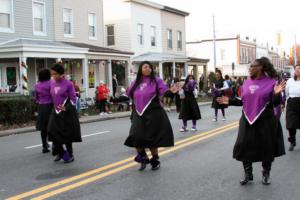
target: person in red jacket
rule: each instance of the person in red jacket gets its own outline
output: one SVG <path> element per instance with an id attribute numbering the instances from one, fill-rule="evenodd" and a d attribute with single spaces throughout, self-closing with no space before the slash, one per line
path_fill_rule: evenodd
<path id="1" fill-rule="evenodd" d="M 101 115 L 107 114 L 106 109 L 106 104 L 109 92 L 109 90 L 107 86 L 105 85 L 103 81 L 100 81 L 99 86 L 97 88 L 97 100 L 100 112 L 100 116 Z"/>

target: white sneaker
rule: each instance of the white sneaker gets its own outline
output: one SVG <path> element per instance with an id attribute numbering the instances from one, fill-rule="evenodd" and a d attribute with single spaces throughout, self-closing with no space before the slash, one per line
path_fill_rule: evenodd
<path id="1" fill-rule="evenodd" d="M 187 132 L 188 130 L 188 129 L 183 127 L 178 131 L 183 132 Z"/>
<path id="2" fill-rule="evenodd" d="M 103 116 L 104 114 L 104 112 L 102 112 L 101 111 L 100 116 Z"/>
<path id="3" fill-rule="evenodd" d="M 192 132 L 193 132 L 197 131 L 197 128 L 195 127 L 193 127 L 189 130 Z"/>
<path id="4" fill-rule="evenodd" d="M 104 115 L 108 115 L 107 111 L 106 113 L 105 111 Z"/>
<path id="5" fill-rule="evenodd" d="M 166 111 L 169 112 L 172 110 L 169 108 L 167 108 Z"/>
<path id="6" fill-rule="evenodd" d="M 217 119 L 215 118 L 211 121 L 216 122 L 217 122 Z"/>
<path id="7" fill-rule="evenodd" d="M 223 116 L 222 121 L 226 121 L 226 118 L 224 117 Z"/>

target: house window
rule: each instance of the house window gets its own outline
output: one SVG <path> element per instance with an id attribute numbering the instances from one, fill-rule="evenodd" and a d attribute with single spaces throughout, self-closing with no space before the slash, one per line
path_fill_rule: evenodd
<path id="1" fill-rule="evenodd" d="M 181 31 L 177 31 L 177 46 L 178 50 L 182 50 L 182 32 Z"/>
<path id="2" fill-rule="evenodd" d="M 155 47 L 156 45 L 156 27 L 155 26 L 151 26 L 151 47 Z"/>
<path id="3" fill-rule="evenodd" d="M 105 28 L 107 28 L 107 44 L 108 46 L 112 46 L 115 45 L 115 36 L 114 29 L 114 25 L 109 25 Z"/>
<path id="4" fill-rule="evenodd" d="M 46 24 L 45 7 L 45 3 L 43 2 L 34 1 L 33 4 L 33 26 L 34 34 L 37 35 L 46 35 Z"/>
<path id="5" fill-rule="evenodd" d="M 172 49 L 173 48 L 172 43 L 172 31 L 173 30 L 169 29 L 167 31 L 167 39 L 168 49 Z"/>
<path id="6" fill-rule="evenodd" d="M 3 32 L 12 32 L 13 30 L 13 1 L 11 0 L 0 0 L 0 31 Z"/>
<path id="7" fill-rule="evenodd" d="M 143 45 L 143 24 L 138 24 L 138 28 L 137 26 L 138 30 L 137 29 L 138 33 L 137 35 L 138 37 L 138 43 L 139 45 Z"/>
<path id="8" fill-rule="evenodd" d="M 70 9 L 64 8 L 63 10 L 63 14 L 64 30 L 64 35 L 67 36 L 72 36 L 73 34 L 73 13 L 72 9 Z"/>
<path id="9" fill-rule="evenodd" d="M 91 13 L 89 15 L 88 13 L 88 17 L 89 33 L 89 39 L 96 39 L 96 15 Z"/>

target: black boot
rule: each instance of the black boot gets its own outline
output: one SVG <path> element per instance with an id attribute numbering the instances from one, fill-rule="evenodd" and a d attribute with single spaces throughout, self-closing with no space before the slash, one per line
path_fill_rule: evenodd
<path id="1" fill-rule="evenodd" d="M 291 143 L 289 149 L 287 150 L 291 151 L 294 151 L 294 147 L 295 149 L 296 144 Z"/>
<path id="2" fill-rule="evenodd" d="M 135 158 L 134 160 L 139 163 L 141 164 L 140 167 L 139 171 L 141 171 L 145 170 L 146 167 L 149 162 L 150 162 L 148 157 L 145 151 L 141 151 L 143 152 L 138 152 L 138 154 Z"/>
<path id="3" fill-rule="evenodd" d="M 42 152 L 43 154 L 48 153 L 51 151 L 47 148 L 43 147 Z"/>
<path id="4" fill-rule="evenodd" d="M 62 158 L 62 156 L 58 154 L 55 158 L 54 161 L 55 162 L 57 162 L 61 160 Z"/>
<path id="5" fill-rule="evenodd" d="M 295 140 L 297 139 L 293 138 L 289 137 L 291 138 L 288 138 L 288 140 L 290 143 L 289 151 L 293 151 L 296 145 L 296 141 Z"/>
<path id="6" fill-rule="evenodd" d="M 266 170 L 263 170 L 262 175 L 262 184 L 266 185 L 270 185 L 271 184 L 270 175 L 270 171 Z"/>
<path id="7" fill-rule="evenodd" d="M 153 172 L 154 170 L 158 170 L 160 168 L 160 164 L 159 157 L 158 155 L 155 155 L 151 158 L 150 163 L 152 167 Z"/>
<path id="8" fill-rule="evenodd" d="M 290 143 L 289 151 L 293 151 L 296 145 L 296 139 L 294 135 L 293 135 L 289 137 L 288 140 Z"/>
<path id="9" fill-rule="evenodd" d="M 140 161 L 141 165 L 139 171 L 141 171 L 145 170 L 147 165 L 149 162 L 149 158 L 147 156 L 146 154 L 146 156 L 142 156 L 141 159 L 141 163 Z"/>
<path id="10" fill-rule="evenodd" d="M 242 185 L 244 185 L 249 184 L 247 183 L 253 181 L 253 175 L 252 171 L 253 171 L 252 167 L 252 163 L 243 163 L 245 173 L 244 177 L 245 178 L 241 180 L 240 183 Z"/>

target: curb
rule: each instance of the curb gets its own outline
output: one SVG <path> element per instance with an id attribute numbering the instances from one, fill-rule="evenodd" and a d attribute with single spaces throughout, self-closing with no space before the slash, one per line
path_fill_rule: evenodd
<path id="1" fill-rule="evenodd" d="M 117 113 L 116 116 L 107 116 L 109 117 L 102 118 L 99 116 L 92 116 L 86 117 L 88 118 L 90 117 L 90 119 L 82 119 L 85 117 L 78 119 L 80 120 L 80 124 L 84 124 L 96 122 L 105 121 L 116 119 L 129 117 L 131 113 L 130 111 L 127 112 Z M 5 136 L 21 134 L 25 133 L 36 132 L 36 130 L 34 126 L 29 127 L 15 129 L 11 129 L 2 131 L 0 131 L 0 137 L 4 137 Z M 197 105 L 202 106 L 210 105 L 212 103 L 210 102 L 204 102 Z"/>

